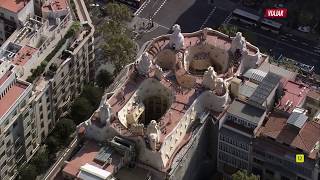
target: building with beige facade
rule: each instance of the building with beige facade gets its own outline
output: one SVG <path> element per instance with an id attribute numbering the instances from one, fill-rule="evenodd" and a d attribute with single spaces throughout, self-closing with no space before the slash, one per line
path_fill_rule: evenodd
<path id="1" fill-rule="evenodd" d="M 19 1 L 11 0 L 1 0 L 0 3 L 0 44 L 1 44 L 17 29 L 19 29 L 24 26 L 24 24 L 29 18 L 34 16 L 34 1 L 32 0 L 23 0 Z"/>
<path id="2" fill-rule="evenodd" d="M 135 62 L 127 66 L 122 70 L 101 100 L 100 106 L 89 119 L 78 126 L 78 137 L 82 145 L 80 151 L 66 161 L 62 171 L 64 178 L 69 179 L 128 179 L 132 180 L 151 179 L 193 180 L 222 178 L 231 179 L 232 174 L 243 169 L 267 179 L 293 179 L 318 180 L 320 176 L 319 171 L 319 153 L 320 129 L 318 119 L 318 96 L 308 86 L 295 81 L 296 74 L 269 63 L 268 56 L 259 52 L 259 48 L 247 42 L 239 31 L 234 38 L 208 28 L 192 33 L 181 33 L 180 25 L 174 25 L 172 34 L 160 36 L 149 41 L 141 49 Z M 294 157 L 297 153 L 305 155 L 305 164 L 296 164 Z"/>
<path id="3" fill-rule="evenodd" d="M 84 172 L 89 173 L 82 168 L 88 163 L 93 164 L 98 168 L 100 173 L 110 175 L 106 178 L 123 178 L 125 173 L 133 179 L 195 179 L 199 176 L 200 168 L 204 165 L 197 161 L 206 158 L 216 160 L 216 152 L 207 152 L 210 146 L 203 139 L 212 133 L 212 141 L 216 141 L 219 127 L 219 120 L 224 117 L 233 99 L 230 95 L 229 85 L 234 77 L 242 74 L 247 70 L 255 67 L 267 60 L 267 56 L 260 54 L 259 49 L 249 43 L 246 45 L 242 35 L 238 34 L 234 41 L 220 32 L 208 28 L 192 33 L 181 34 L 180 25 L 174 25 L 172 34 L 158 37 L 145 44 L 140 53 L 135 63 L 128 65 L 120 74 L 113 85 L 114 89 L 103 97 L 100 106 L 90 119 L 78 126 L 78 131 L 90 141 L 106 143 L 107 148 L 114 137 L 120 137 L 125 140 L 117 144 L 125 147 L 129 142 L 135 145 L 136 153 L 129 154 L 136 169 L 137 174 L 127 172 L 130 165 L 130 161 L 125 164 L 120 164 L 113 162 L 113 158 L 102 163 L 96 160 L 100 155 L 100 150 L 87 161 L 85 156 L 77 155 L 66 163 L 63 173 L 67 179 L 78 179 Z M 97 176 L 98 170 L 90 173 L 93 176 Z M 211 133 L 206 126 L 212 126 Z M 244 52 L 243 57 L 237 54 Z"/>
<path id="4" fill-rule="evenodd" d="M 0 51 L 0 123 L 1 131 L 0 140 L 2 144 L 0 152 L 1 179 L 14 179 L 17 173 L 17 168 L 30 160 L 37 150 L 40 144 L 47 136 L 53 128 L 58 120 L 67 113 L 72 102 L 81 92 L 84 85 L 95 76 L 91 76 L 94 72 L 94 54 L 93 37 L 94 29 L 83 1 L 75 1 L 76 8 L 71 10 L 65 0 L 59 0 L 62 5 L 58 12 L 55 8 L 48 8 L 46 3 L 41 9 L 47 13 L 45 17 L 33 16 L 29 17 L 21 28 L 16 30 L 12 34 L 2 45 Z"/>

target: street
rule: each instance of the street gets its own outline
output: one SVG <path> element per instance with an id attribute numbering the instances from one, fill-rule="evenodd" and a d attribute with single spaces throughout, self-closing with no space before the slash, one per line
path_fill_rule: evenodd
<path id="1" fill-rule="evenodd" d="M 234 9 L 240 6 L 239 4 L 239 0 L 215 0 L 212 5 L 209 0 L 192 0 L 188 1 L 180 0 L 147 0 L 139 10 L 135 14 L 138 19 L 152 20 L 157 28 L 155 28 L 151 31 L 143 33 L 141 37 L 136 41 L 140 46 L 145 42 L 160 35 L 168 33 L 174 24 L 178 24 L 181 26 L 182 32 L 193 32 L 205 27 L 216 28 L 224 23 L 228 23 L 236 25 L 241 30 L 249 31 L 256 36 L 256 46 L 269 50 L 272 49 L 272 53 L 275 55 L 282 55 L 302 63 L 315 66 L 316 73 L 320 73 L 320 67 L 318 65 L 320 61 L 320 45 L 315 42 L 311 42 L 299 37 L 289 34 L 277 35 L 261 30 L 261 29 L 249 27 L 238 23 L 231 20 L 231 14 Z"/>

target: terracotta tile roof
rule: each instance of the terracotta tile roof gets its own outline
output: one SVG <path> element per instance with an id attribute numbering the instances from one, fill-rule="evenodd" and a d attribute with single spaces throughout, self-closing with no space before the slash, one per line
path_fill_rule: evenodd
<path id="1" fill-rule="evenodd" d="M 276 106 L 278 109 L 291 113 L 295 107 L 299 106 L 304 100 L 306 96 L 310 89 L 301 84 L 295 83 L 297 82 L 287 81 L 283 81 L 283 85 L 284 94 L 281 98 L 279 102 Z M 289 104 L 287 103 L 291 104 L 291 106 L 287 108 L 284 108 Z"/>
<path id="2" fill-rule="evenodd" d="M 316 122 L 310 121 L 306 122 L 302 128 L 300 130 L 294 127 L 287 124 L 287 117 L 283 116 L 284 115 L 276 114 L 274 113 L 269 116 L 269 118 L 263 127 L 261 127 L 260 135 L 267 137 L 269 137 L 280 143 L 282 143 L 286 145 L 290 145 L 291 147 L 300 149 L 309 154 L 313 148 L 314 148 L 317 141 L 320 141 L 320 124 L 314 123 Z"/>
<path id="3" fill-rule="evenodd" d="M 25 5 L 31 0 L 0 0 L 0 7 L 16 13 L 18 12 L 25 7 Z"/>
<path id="4" fill-rule="evenodd" d="M 5 82 L 12 73 L 12 72 L 13 71 L 9 70 L 4 74 L 3 75 L 0 79 L 0 86 Z"/>
<path id="5" fill-rule="evenodd" d="M 87 163 L 95 166 L 104 170 L 106 170 L 112 173 L 114 172 L 114 168 L 118 165 L 120 164 L 120 159 L 123 157 L 115 152 L 111 154 L 112 162 L 111 164 L 104 165 L 94 160 L 99 151 L 101 147 L 99 146 L 97 142 L 91 140 L 87 140 L 82 147 L 72 158 L 66 165 L 63 169 L 62 172 L 70 176 L 77 177 L 77 176 L 80 171 L 80 167 L 86 164 Z"/>
<path id="6" fill-rule="evenodd" d="M 26 89 L 29 86 L 27 85 L 22 83 L 18 81 L 10 88 L 9 88 L 8 92 L 0 99 L 0 117 L 2 117 L 9 109 L 15 102 L 23 93 Z"/>
<path id="7" fill-rule="evenodd" d="M 47 12 L 51 11 L 55 11 L 66 10 L 68 7 L 67 1 L 65 0 L 52 0 L 50 4 L 47 4 L 47 3 L 42 6 L 42 10 Z"/>
<path id="8" fill-rule="evenodd" d="M 37 50 L 37 49 L 27 45 L 23 47 L 18 51 L 13 60 L 13 62 L 15 65 L 19 65 L 22 66 L 27 63 L 30 58 L 31 60 L 31 58 L 33 55 Z"/>

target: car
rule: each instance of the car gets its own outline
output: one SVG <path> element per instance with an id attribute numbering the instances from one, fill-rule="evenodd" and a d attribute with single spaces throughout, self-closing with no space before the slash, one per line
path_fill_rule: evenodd
<path id="1" fill-rule="evenodd" d="M 88 5 L 91 7 L 100 7 L 100 5 L 99 4 L 95 4 L 93 3 Z"/>
<path id="2" fill-rule="evenodd" d="M 305 33 L 309 33 L 311 29 L 311 27 L 309 26 L 300 26 L 299 25 L 298 30 Z"/>

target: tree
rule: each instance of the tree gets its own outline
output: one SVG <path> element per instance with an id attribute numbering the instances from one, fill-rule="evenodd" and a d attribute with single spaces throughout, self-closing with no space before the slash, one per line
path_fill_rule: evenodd
<path id="1" fill-rule="evenodd" d="M 106 12 L 110 17 L 111 19 L 120 22 L 127 22 L 131 21 L 132 17 L 132 13 L 129 8 L 125 5 L 124 4 L 112 3 L 108 3 L 106 6 L 105 10 L 108 12 Z"/>
<path id="2" fill-rule="evenodd" d="M 258 180 L 260 179 L 259 176 L 256 176 L 247 172 L 246 170 L 239 170 L 234 174 L 232 175 L 232 179 L 235 180 Z"/>
<path id="3" fill-rule="evenodd" d="M 80 31 L 81 27 L 81 23 L 79 21 L 75 21 L 75 23 L 74 21 L 70 28 L 67 32 L 65 36 L 67 37 L 65 38 L 69 38 L 73 36 L 79 31 Z"/>
<path id="4" fill-rule="evenodd" d="M 113 81 L 113 77 L 111 73 L 109 71 L 105 70 L 100 70 L 96 78 L 96 82 L 98 86 L 104 89 L 110 85 Z"/>
<path id="5" fill-rule="evenodd" d="M 94 109 L 90 102 L 85 98 L 83 97 L 79 97 L 81 98 L 76 99 L 71 108 L 71 114 L 70 114 L 72 119 L 73 119 L 76 124 L 79 124 L 84 121 L 88 119 L 91 115 Z"/>
<path id="6" fill-rule="evenodd" d="M 121 22 L 115 21 L 116 20 L 111 20 L 107 22 L 106 22 L 103 24 L 101 29 L 98 29 L 99 32 L 103 34 L 104 39 L 108 39 L 113 36 L 118 34 L 122 34 L 126 32 L 126 28 L 121 25 Z"/>
<path id="7" fill-rule="evenodd" d="M 101 98 L 103 94 L 103 93 L 102 89 L 92 86 L 88 85 L 84 87 L 81 96 L 82 97 L 86 98 L 90 103 L 94 109 L 96 109 L 100 103 Z"/>
<path id="8" fill-rule="evenodd" d="M 37 171 L 35 165 L 31 164 L 24 166 L 23 168 L 19 169 L 19 179 L 23 180 L 21 179 L 35 180 L 38 174 L 37 175 Z"/>
<path id="9" fill-rule="evenodd" d="M 114 64 L 116 73 L 120 72 L 121 69 L 126 65 L 131 62 L 132 62 L 135 57 L 136 53 L 136 48 L 134 43 L 132 39 L 126 35 L 124 34 L 118 34 L 120 35 L 115 35 L 109 38 L 109 41 L 105 41 L 107 42 L 103 44 L 104 50 L 110 61 Z"/>
<path id="10" fill-rule="evenodd" d="M 47 148 L 50 154 L 56 153 L 59 148 L 60 144 L 61 145 L 59 141 L 55 136 L 52 135 L 50 136 L 46 139 L 45 143 L 47 146 Z"/>
<path id="11" fill-rule="evenodd" d="M 59 121 L 55 127 L 55 135 L 60 142 L 61 140 L 61 144 L 63 144 L 67 143 L 69 139 L 68 137 L 76 130 L 76 126 L 73 120 L 64 118 L 60 120 Z"/>
<path id="12" fill-rule="evenodd" d="M 130 21 L 132 17 L 132 12 L 125 5 L 114 3 L 108 3 L 105 9 L 110 18 L 109 22 L 104 23 L 99 30 L 102 34 L 105 42 L 102 46 L 107 57 L 106 60 L 109 60 L 115 67 L 115 73 L 118 73 L 124 66 L 133 61 L 135 57 L 136 53 L 136 47 L 134 42 L 132 39 L 132 34 L 130 30 L 128 30 L 125 23 Z"/>
<path id="13" fill-rule="evenodd" d="M 229 36 L 234 37 L 238 31 L 238 28 L 236 26 L 230 25 L 222 25 L 224 26 L 220 26 L 218 29 L 218 31 L 219 31 Z"/>
<path id="14" fill-rule="evenodd" d="M 44 173 L 47 169 L 49 166 L 48 152 L 46 148 L 41 148 L 43 149 L 39 149 L 39 150 L 32 159 L 31 161 L 31 165 L 32 163 L 36 168 L 37 173 L 40 174 Z"/>

